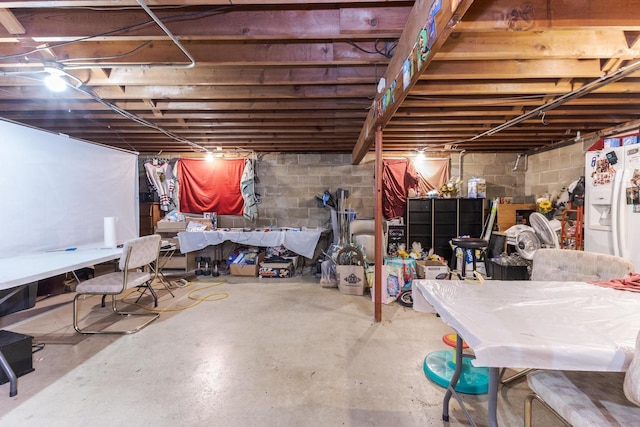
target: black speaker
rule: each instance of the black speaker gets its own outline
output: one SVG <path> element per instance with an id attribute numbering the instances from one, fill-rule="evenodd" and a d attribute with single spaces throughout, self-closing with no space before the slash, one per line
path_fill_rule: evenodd
<path id="1" fill-rule="evenodd" d="M 34 370 L 32 363 L 32 347 L 33 337 L 5 330 L 0 330 L 0 350 L 17 377 L 24 375 Z M 0 384 L 7 383 L 9 380 L 3 369 L 0 369 Z"/>

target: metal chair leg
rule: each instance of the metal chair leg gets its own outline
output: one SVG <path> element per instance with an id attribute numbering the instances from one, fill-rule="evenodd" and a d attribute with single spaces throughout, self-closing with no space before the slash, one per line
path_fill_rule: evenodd
<path id="1" fill-rule="evenodd" d="M 567 427 L 571 427 L 571 424 L 566 421 L 562 416 L 551 407 L 539 396 L 534 392 L 533 392 L 526 397 L 525 402 L 524 427 L 532 427 L 532 419 L 533 401 L 535 400 L 539 402 L 544 408 L 552 414 Z"/>
<path id="2" fill-rule="evenodd" d="M 511 383 L 523 378 L 530 372 L 534 370 L 530 368 L 527 368 L 509 377 L 504 379 L 501 381 L 501 385 L 506 386 L 511 384 Z"/>
<path id="3" fill-rule="evenodd" d="M 80 328 L 78 320 L 78 300 L 83 294 L 76 294 L 73 300 L 73 327 L 78 333 L 85 334 L 131 334 L 139 331 L 158 318 L 160 313 L 154 312 L 149 313 L 143 312 L 140 313 L 136 312 L 123 312 L 118 310 L 117 308 L 115 295 L 112 295 L 112 303 L 111 312 L 120 316 L 137 316 L 148 317 L 149 319 L 135 328 L 130 330 L 118 330 L 114 331 L 110 330 L 89 330 Z"/>

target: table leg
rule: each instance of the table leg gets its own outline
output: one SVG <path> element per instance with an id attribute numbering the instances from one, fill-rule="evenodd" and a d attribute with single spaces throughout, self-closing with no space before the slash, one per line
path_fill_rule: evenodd
<path id="1" fill-rule="evenodd" d="M 488 399 L 488 411 L 489 427 L 498 427 L 497 414 L 498 388 L 500 381 L 500 372 L 499 368 L 491 367 L 489 370 L 489 376 Z"/>
<path id="2" fill-rule="evenodd" d="M 450 399 L 455 391 L 455 387 L 457 384 L 461 374 L 463 365 L 462 361 L 463 353 L 463 341 L 460 335 L 456 333 L 456 367 L 448 388 L 447 389 L 443 402 L 443 411 L 442 420 L 448 422 L 449 420 L 449 403 Z"/>
<path id="3" fill-rule="evenodd" d="M 13 370 L 6 359 L 1 350 L 0 351 L 0 367 L 5 373 L 10 383 L 10 397 L 17 396 L 17 378 Z"/>

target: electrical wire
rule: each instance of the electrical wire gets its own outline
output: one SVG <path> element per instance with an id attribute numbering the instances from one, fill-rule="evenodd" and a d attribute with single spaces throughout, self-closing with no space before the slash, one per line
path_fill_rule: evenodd
<path id="1" fill-rule="evenodd" d="M 154 23 L 153 19 L 147 21 L 122 27 L 104 32 L 82 37 L 67 41 L 51 44 L 41 47 L 37 47 L 29 51 L 7 55 L 0 56 L 0 60 L 26 57 L 29 62 L 28 54 L 29 55 L 44 51 L 66 46 L 74 43 L 81 42 L 116 34 L 126 32 L 148 26 Z M 226 6 L 193 13 L 176 15 L 164 17 L 164 21 L 177 21 L 183 19 L 196 19 L 213 15 L 227 11 L 231 7 Z M 42 62 L 41 57 L 36 60 Z M 136 6 L 131 9 L 138 9 Z M 99 58 L 89 58 L 92 59 L 101 59 Z"/>
<path id="2" fill-rule="evenodd" d="M 151 122 L 125 110 L 107 101 L 89 89 L 84 87 L 83 82 L 75 76 L 67 72 L 66 70 L 102 67 L 118 68 L 129 67 L 132 65 L 101 63 L 92 63 L 89 65 L 66 65 L 62 69 L 57 62 L 52 61 L 60 71 L 67 77 L 76 81 L 77 85 L 72 85 L 65 81 L 68 86 L 82 93 L 124 117 L 146 127 L 159 131 L 175 141 L 183 143 L 191 147 L 193 151 L 198 151 L 210 152 L 204 147 L 163 128 Z M 149 65 L 135 64 L 135 66 L 141 66 L 147 68 L 160 68 L 183 69 L 193 68 L 196 64 L 194 57 L 188 52 L 176 37 L 152 11 L 144 2 L 144 0 L 136 0 L 140 7 L 153 19 L 150 22 L 155 22 L 184 54 L 190 60 L 190 64 L 163 64 Z M 0 75 L 25 76 L 18 73 L 1 73 Z M 143 24 L 138 24 L 128 27 L 133 28 L 142 25 L 147 25 L 149 22 Z M 144 44 L 131 51 L 134 52 L 144 46 Z M 90 37 L 86 37 L 78 40 L 86 40 Z M 36 72 L 46 72 L 46 70 L 39 70 Z"/>
<path id="3" fill-rule="evenodd" d="M 227 282 L 223 279 L 216 279 L 217 281 L 205 286 L 199 287 L 188 292 L 186 296 L 189 300 L 195 301 L 194 303 L 184 306 L 163 309 L 159 308 L 151 308 L 145 305 L 140 304 L 134 301 L 127 300 L 132 294 L 139 291 L 134 288 L 130 289 L 119 301 L 123 303 L 137 306 L 149 312 L 173 312 L 182 311 L 196 306 L 204 302 L 211 302 L 223 300 L 229 297 L 229 292 L 216 292 L 205 294 L 201 296 L 197 295 L 197 293 L 220 286 Z M 187 281 L 184 287 L 188 287 L 201 282 L 202 281 Z"/>
<path id="4" fill-rule="evenodd" d="M 393 55 L 393 51 L 398 42 L 391 43 L 391 47 L 388 47 L 390 43 L 385 41 L 385 50 L 383 51 L 377 48 L 381 40 L 377 38 L 374 44 L 374 51 L 370 51 L 365 49 L 361 47 L 356 43 L 352 41 L 347 40 L 346 43 L 365 53 L 370 54 L 378 54 L 383 56 L 390 59 Z"/>
<path id="5" fill-rule="evenodd" d="M 32 354 L 36 353 L 44 349 L 45 347 L 45 343 L 35 343 L 33 344 L 32 345 Z"/>
<path id="6" fill-rule="evenodd" d="M 141 44 L 133 49 L 127 52 L 117 55 L 98 57 L 77 58 L 69 59 L 65 59 L 54 61 L 52 61 L 58 64 L 63 64 L 74 61 L 87 61 L 100 60 L 119 59 L 130 55 L 140 50 L 144 47 L 152 43 L 152 41 L 146 41 Z"/>
<path id="7" fill-rule="evenodd" d="M 79 10 L 105 11 L 116 11 L 133 10 L 137 10 L 139 7 L 131 6 L 112 7 L 108 6 L 99 7 L 85 6 L 62 6 L 58 9 L 74 10 L 78 9 Z M 155 6 L 154 9 L 164 9 L 162 10 L 171 9 L 177 9 L 191 7 L 187 5 L 170 5 L 168 6 Z"/>
<path id="8" fill-rule="evenodd" d="M 482 98 L 442 97 L 433 97 L 427 96 L 411 95 L 407 96 L 407 99 L 412 99 L 428 101 L 463 101 L 472 102 L 480 100 L 485 101 L 504 101 L 536 99 L 544 99 L 549 95 L 543 94 L 538 95 L 532 95 L 512 96 L 489 98 Z"/>

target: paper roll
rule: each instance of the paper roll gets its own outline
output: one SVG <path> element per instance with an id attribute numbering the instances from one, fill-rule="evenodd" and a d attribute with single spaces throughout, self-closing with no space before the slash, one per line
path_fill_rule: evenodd
<path id="1" fill-rule="evenodd" d="M 108 248 L 115 248 L 117 245 L 117 217 L 104 217 L 104 246 Z"/>

